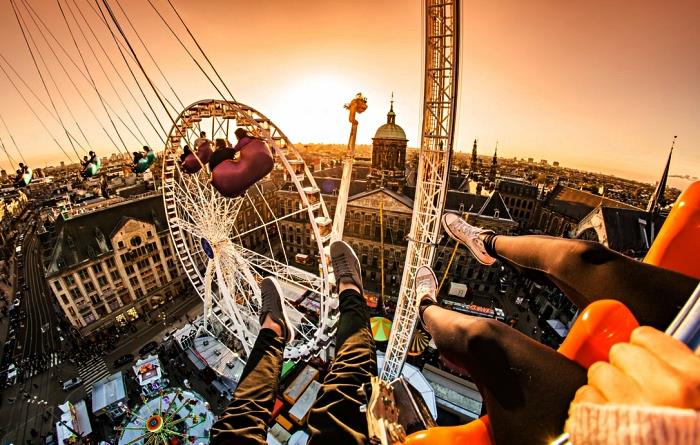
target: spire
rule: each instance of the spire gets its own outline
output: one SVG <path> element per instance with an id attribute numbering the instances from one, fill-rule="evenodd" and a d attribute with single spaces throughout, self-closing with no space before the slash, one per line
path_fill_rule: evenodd
<path id="1" fill-rule="evenodd" d="M 489 173 L 489 180 L 492 184 L 495 183 L 496 176 L 497 170 L 497 153 L 498 141 L 497 141 Z"/>
<path id="2" fill-rule="evenodd" d="M 477 147 L 477 139 L 474 139 L 470 163 L 470 169 L 472 174 L 475 175 L 477 172 L 478 168 Z"/>
<path id="3" fill-rule="evenodd" d="M 665 205 L 664 194 L 666 187 L 669 171 L 672 154 L 675 143 L 677 136 L 674 136 L 673 140 L 667 160 L 662 176 L 655 190 L 650 199 L 646 210 L 651 213 L 657 211 L 658 207 Z"/>
<path id="4" fill-rule="evenodd" d="M 396 115 L 393 109 L 394 97 L 393 92 L 391 93 L 390 110 L 387 115 L 387 124 L 395 124 L 395 117 Z"/>

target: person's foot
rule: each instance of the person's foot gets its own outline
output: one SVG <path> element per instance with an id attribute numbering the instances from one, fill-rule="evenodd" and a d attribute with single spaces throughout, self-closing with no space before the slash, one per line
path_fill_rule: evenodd
<path id="1" fill-rule="evenodd" d="M 260 284 L 261 297 L 262 303 L 259 321 L 262 327 L 268 314 L 272 321 L 280 326 L 282 339 L 287 343 L 293 341 L 294 337 L 294 330 L 293 326 L 289 320 L 286 313 L 283 300 L 283 292 L 277 280 L 272 277 L 266 277 Z"/>
<path id="2" fill-rule="evenodd" d="M 427 331 L 426 326 L 423 320 L 423 314 L 425 310 L 428 307 L 437 303 L 436 294 L 437 296 L 437 280 L 435 275 L 431 268 L 427 266 L 421 266 L 416 270 L 415 285 L 416 295 L 419 300 L 419 318 L 424 329 Z"/>
<path id="3" fill-rule="evenodd" d="M 339 288 L 341 283 L 350 284 L 356 287 L 361 294 L 363 294 L 363 288 L 362 283 L 360 263 L 351 246 L 343 241 L 334 241 L 330 247 L 330 254 L 334 273 L 337 285 Z"/>
<path id="4" fill-rule="evenodd" d="M 451 238 L 465 245 L 476 259 L 482 264 L 489 266 L 493 264 L 496 259 L 491 256 L 486 250 L 481 235 L 494 233 L 493 231 L 484 229 L 470 225 L 465 220 L 454 214 L 450 213 L 444 213 L 442 219 L 442 223 L 445 230 Z"/>

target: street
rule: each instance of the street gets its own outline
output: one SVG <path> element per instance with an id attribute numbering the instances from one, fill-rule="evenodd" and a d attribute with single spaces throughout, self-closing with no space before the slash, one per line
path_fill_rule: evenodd
<path id="1" fill-rule="evenodd" d="M 54 419 L 49 413 L 58 413 L 57 406 L 67 400 L 75 401 L 86 398 L 87 392 L 83 384 L 67 393 L 63 391 L 61 381 L 80 376 L 85 380 L 87 365 L 73 360 L 81 351 L 73 350 L 68 340 L 68 333 L 59 331 L 59 321 L 53 308 L 52 295 L 45 281 L 39 249 L 39 241 L 31 229 L 27 234 L 22 250 L 24 256 L 15 278 L 14 290 L 20 290 L 23 282 L 29 286 L 29 290 L 21 290 L 22 295 L 19 310 L 26 312 L 26 318 L 19 322 L 16 347 L 13 354 L 19 372 L 17 383 L 5 389 L 0 400 L 0 443 L 7 444 L 43 443 L 38 436 L 52 432 Z M 184 314 L 194 317 L 201 311 L 201 300 L 193 296 L 188 298 L 182 297 L 168 306 L 167 319 L 151 325 L 142 320 L 135 322 L 137 333 L 123 336 L 113 349 L 105 355 L 95 355 L 92 361 L 101 365 L 92 377 L 96 380 L 116 371 L 112 366 L 114 360 L 127 352 L 136 354 L 141 346 L 151 340 L 161 341 L 164 333 L 184 324 Z M 128 364 L 119 369 L 128 369 Z"/>

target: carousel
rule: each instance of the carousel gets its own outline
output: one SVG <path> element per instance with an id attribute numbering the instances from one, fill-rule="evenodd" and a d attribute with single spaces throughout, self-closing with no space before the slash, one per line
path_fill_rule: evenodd
<path id="1" fill-rule="evenodd" d="M 142 397 L 144 404 L 133 410 L 127 410 L 127 415 L 123 425 L 116 428 L 120 435 L 118 445 L 142 445 L 161 444 L 176 445 L 185 444 L 206 445 L 209 441 L 210 430 L 215 420 L 215 416 L 211 411 L 208 403 L 198 394 L 192 391 L 180 389 L 175 389 L 159 394 L 149 399 Z"/>

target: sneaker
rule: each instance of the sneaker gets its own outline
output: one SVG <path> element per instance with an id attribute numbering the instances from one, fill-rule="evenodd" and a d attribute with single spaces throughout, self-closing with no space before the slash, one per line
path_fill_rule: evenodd
<path id="1" fill-rule="evenodd" d="M 272 277 L 267 277 L 260 282 L 261 298 L 262 302 L 259 322 L 262 325 L 268 313 L 273 321 L 280 325 L 282 332 L 282 337 L 287 344 L 294 340 L 294 328 L 287 316 L 283 300 L 283 293 L 278 281 Z"/>
<path id="2" fill-rule="evenodd" d="M 351 246 L 343 241 L 334 241 L 330 247 L 330 254 L 334 273 L 337 285 L 343 282 L 354 284 L 359 289 L 361 294 L 363 294 L 363 287 L 362 283 L 360 263 Z"/>
<path id="3" fill-rule="evenodd" d="M 490 266 L 497 260 L 490 255 L 486 251 L 483 240 L 479 235 L 490 233 L 494 233 L 493 231 L 480 228 L 471 225 L 457 215 L 450 213 L 444 213 L 442 219 L 442 223 L 445 230 L 451 238 L 465 245 L 476 259 L 482 264 Z"/>
<path id="4" fill-rule="evenodd" d="M 437 303 L 436 297 L 437 293 L 437 279 L 432 269 L 427 266 L 421 266 L 416 270 L 415 285 L 416 295 L 419 300 L 419 318 L 423 327 L 423 329 L 427 331 L 426 327 L 423 321 L 423 311 L 429 306 Z"/>

